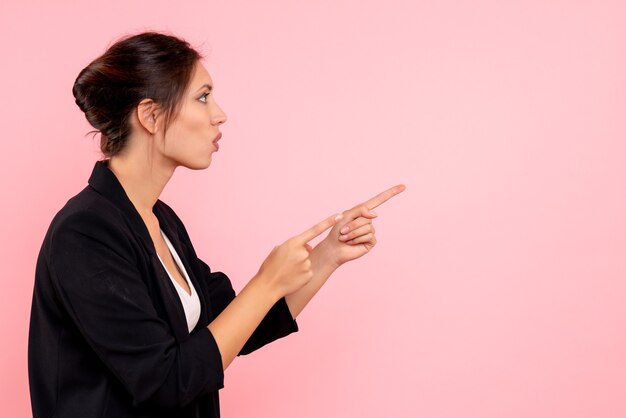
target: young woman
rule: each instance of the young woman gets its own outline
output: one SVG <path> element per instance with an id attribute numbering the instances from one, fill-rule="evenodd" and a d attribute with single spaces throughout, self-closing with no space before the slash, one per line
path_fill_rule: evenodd
<path id="1" fill-rule="evenodd" d="M 213 82 L 198 53 L 185 41 L 166 34 L 147 32 L 121 39 L 79 73 L 73 88 L 74 99 L 92 126 L 101 134 L 101 149 L 105 158 L 96 162 L 86 187 L 68 201 L 51 222 L 38 256 L 29 335 L 29 375 L 33 417 L 219 417 L 218 390 L 223 387 L 224 371 L 237 355 L 248 354 L 268 343 L 298 330 L 295 318 L 335 270 L 344 263 L 364 255 L 376 244 L 371 209 L 405 189 L 401 184 L 362 204 L 326 219 L 275 247 L 243 290 L 236 296 L 229 279 L 222 272 L 214 272 L 197 256 L 181 219 L 158 197 L 177 167 L 207 169 L 222 137 L 218 127 L 228 119 L 211 94 Z M 331 228 L 326 238 L 313 249 L 306 243 Z"/>

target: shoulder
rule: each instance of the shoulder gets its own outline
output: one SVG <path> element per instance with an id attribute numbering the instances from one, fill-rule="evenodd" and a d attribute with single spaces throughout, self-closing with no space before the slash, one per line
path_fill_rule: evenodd
<path id="1" fill-rule="evenodd" d="M 90 186 L 86 186 L 81 192 L 70 198 L 62 208 L 55 215 L 51 223 L 51 229 L 63 228 L 82 220 L 93 220 L 97 219 L 106 223 L 118 223 L 124 220 L 121 211 L 109 200 L 97 192 Z"/>
<path id="2" fill-rule="evenodd" d="M 100 243 L 116 247 L 122 252 L 128 249 L 129 243 L 126 223 L 122 212 L 109 200 L 98 193 L 88 185 L 80 192 L 69 199 L 53 218 L 44 239 L 44 245 L 49 251 L 72 248 Z"/>

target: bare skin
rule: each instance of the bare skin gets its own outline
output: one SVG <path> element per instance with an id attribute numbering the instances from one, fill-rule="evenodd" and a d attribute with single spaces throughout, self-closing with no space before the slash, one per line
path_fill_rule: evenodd
<path id="1" fill-rule="evenodd" d="M 227 368 L 272 306 L 281 298 L 285 298 L 294 319 L 338 267 L 369 252 L 376 243 L 375 232 L 372 221 L 377 215 L 370 211 L 405 189 L 404 185 L 398 185 L 338 215 L 333 215 L 277 246 L 273 249 L 255 275 L 228 306 L 208 326 L 220 349 L 223 369 Z M 114 173 L 146 225 L 157 252 L 176 281 L 190 294 L 190 288 L 177 266 L 160 232 L 159 222 L 152 209 L 164 188 L 178 166 L 199 170 L 208 168 L 218 147 L 214 142 L 220 138 L 219 126 L 227 121 L 227 116 L 217 104 L 208 86 L 214 86 L 210 75 L 199 61 L 181 102 L 180 112 L 164 131 L 162 109 L 151 98 L 141 101 L 131 116 L 132 132 L 123 151 L 110 159 L 109 167 Z M 331 228 L 327 237 L 314 248 L 309 247 L 308 242 Z"/>
<path id="2" fill-rule="evenodd" d="M 356 206 L 341 213 L 342 217 L 331 230 L 326 238 L 319 243 L 310 253 L 309 257 L 313 267 L 314 275 L 311 281 L 297 291 L 285 297 L 291 312 L 294 318 L 299 314 L 337 268 L 347 262 L 358 258 L 369 252 L 376 244 L 375 231 L 372 221 L 378 215 L 372 210 L 406 189 L 405 185 L 397 185 Z"/>

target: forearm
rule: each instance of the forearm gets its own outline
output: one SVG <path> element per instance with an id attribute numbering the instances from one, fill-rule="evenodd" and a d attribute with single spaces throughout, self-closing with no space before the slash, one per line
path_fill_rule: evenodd
<path id="1" fill-rule="evenodd" d="M 312 265 L 313 275 L 312 279 L 305 285 L 295 292 L 284 297 L 286 301 L 293 318 L 295 319 L 309 302 L 321 288 L 332 274 L 339 266 L 328 261 L 330 258 L 326 248 L 322 243 L 312 250 L 309 256 Z"/>
<path id="2" fill-rule="evenodd" d="M 220 350 L 224 371 L 237 355 L 271 308 L 280 298 L 265 282 L 260 276 L 255 276 L 230 303 L 208 326 Z"/>

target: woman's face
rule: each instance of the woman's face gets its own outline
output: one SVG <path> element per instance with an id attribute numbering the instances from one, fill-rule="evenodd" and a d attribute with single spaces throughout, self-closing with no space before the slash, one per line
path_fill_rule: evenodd
<path id="1" fill-rule="evenodd" d="M 204 169 L 210 165 L 213 153 L 219 149 L 217 142 L 221 136 L 219 125 L 225 122 L 227 118 L 225 114 L 215 101 L 211 90 L 213 85 L 212 80 L 208 72 L 201 63 L 197 62 L 189 84 L 183 96 L 179 114 L 171 121 L 165 134 L 162 146 L 163 157 L 170 160 L 177 166 L 184 166 L 191 169 Z"/>

